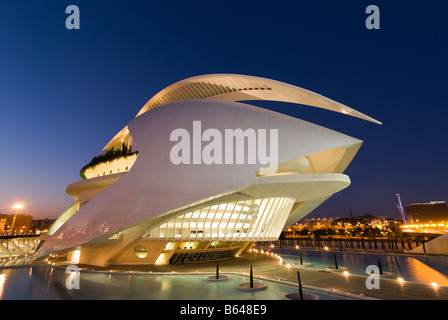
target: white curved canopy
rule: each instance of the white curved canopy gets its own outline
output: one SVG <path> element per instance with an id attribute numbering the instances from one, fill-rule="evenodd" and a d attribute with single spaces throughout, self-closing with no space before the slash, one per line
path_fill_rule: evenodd
<path id="1" fill-rule="evenodd" d="M 277 101 L 307 105 L 345 114 L 375 123 L 380 124 L 382 123 L 366 115 L 340 103 L 308 90 L 282 82 L 264 78 L 252 76 L 231 74 L 213 74 L 192 77 L 178 82 L 171 85 L 162 90 L 150 99 L 137 114 L 136 117 L 141 115 L 150 110 L 170 102 L 193 99 L 212 99 L 228 101 L 266 100 L 271 101 Z M 130 138 L 129 129 L 125 127 L 105 146 L 103 150 L 108 150 L 124 142 L 128 143 Z"/>
<path id="2" fill-rule="evenodd" d="M 229 101 L 266 100 L 294 103 L 312 106 L 350 115 L 356 117 L 379 124 L 380 122 L 370 117 L 344 105 L 314 92 L 295 86 L 286 83 L 264 78 L 252 76 L 229 74 L 214 74 L 191 77 L 173 84 L 164 89 L 151 98 L 138 113 L 137 117 L 149 110 L 169 102 L 191 99 L 215 99 Z"/>

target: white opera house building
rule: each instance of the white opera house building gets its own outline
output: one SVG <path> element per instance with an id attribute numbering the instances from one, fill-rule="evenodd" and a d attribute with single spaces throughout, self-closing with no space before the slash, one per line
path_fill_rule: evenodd
<path id="1" fill-rule="evenodd" d="M 82 179 L 69 185 L 66 192 L 75 200 L 56 220 L 46 235 L 42 235 L 35 261 L 52 261 L 96 266 L 172 264 L 215 260 L 241 255 L 257 241 L 277 240 L 282 230 L 304 217 L 334 194 L 350 185 L 350 178 L 343 173 L 361 146 L 363 141 L 299 119 L 241 102 L 251 100 L 265 100 L 286 102 L 321 108 L 377 123 L 379 122 L 351 108 L 313 92 L 281 82 L 258 77 L 229 74 L 214 74 L 188 78 L 165 88 L 148 101 L 138 113 L 81 172 Z"/>

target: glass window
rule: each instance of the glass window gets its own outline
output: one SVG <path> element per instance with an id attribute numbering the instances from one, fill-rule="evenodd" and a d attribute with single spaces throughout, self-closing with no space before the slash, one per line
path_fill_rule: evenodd
<path id="1" fill-rule="evenodd" d="M 134 254 L 139 258 L 143 258 L 147 257 L 148 251 L 147 253 L 147 249 L 143 246 L 141 245 L 138 245 L 134 247 Z"/>
<path id="2" fill-rule="evenodd" d="M 175 243 L 170 242 L 168 243 L 167 243 L 164 249 L 165 250 L 170 250 L 174 248 Z"/>

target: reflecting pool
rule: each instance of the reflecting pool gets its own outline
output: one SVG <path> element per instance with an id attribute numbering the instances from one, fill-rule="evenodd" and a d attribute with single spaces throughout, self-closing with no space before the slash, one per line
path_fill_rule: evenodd
<path id="1" fill-rule="evenodd" d="M 270 251 L 277 253 L 288 263 L 292 264 L 296 263 L 300 263 L 300 251 L 302 254 L 302 262 L 312 264 L 307 268 L 312 269 L 324 269 L 328 266 L 334 266 L 335 262 L 334 257 L 335 253 L 338 266 L 347 267 L 352 274 L 365 275 L 365 271 L 368 265 L 378 265 L 379 260 L 383 271 L 391 272 L 407 281 L 429 284 L 434 282 L 441 286 L 448 286 L 448 256 L 425 256 L 381 254 L 353 253 L 342 252 L 312 251 L 289 249 L 271 249 Z"/>
<path id="2" fill-rule="evenodd" d="M 294 286 L 290 286 L 263 280 L 268 286 L 265 290 L 254 292 L 246 292 L 236 289 L 237 284 L 248 281 L 247 277 L 231 274 L 229 280 L 216 282 L 205 281 L 205 274 L 180 275 L 170 274 L 137 274 L 93 272 L 79 272 L 79 289 L 67 289 L 66 282 L 70 274 L 65 273 L 65 269 L 42 266 L 24 266 L 0 269 L 0 299 L 29 300 L 59 300 L 64 299 L 87 300 L 210 300 L 281 300 L 285 294 L 297 292 L 298 288 Z M 303 290 L 317 295 L 323 300 L 352 300 L 346 297 L 307 290 Z M 258 283 L 261 279 L 254 279 Z"/>

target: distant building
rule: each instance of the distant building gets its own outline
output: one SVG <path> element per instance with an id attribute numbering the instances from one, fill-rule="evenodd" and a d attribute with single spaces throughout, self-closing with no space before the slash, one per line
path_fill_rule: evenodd
<path id="1" fill-rule="evenodd" d="M 32 216 L 24 214 L 19 214 L 15 215 L 9 214 L 2 214 L 0 217 L 0 234 L 12 234 L 10 233 L 23 234 L 27 233 L 30 231 L 33 218 Z"/>
<path id="2" fill-rule="evenodd" d="M 405 207 L 407 220 L 411 221 L 415 224 L 416 223 L 441 223 L 448 222 L 448 209 L 447 205 L 445 201 L 432 201 L 428 203 L 412 203 Z"/>
<path id="3" fill-rule="evenodd" d="M 307 219 L 307 218 L 303 220 L 303 225 L 312 230 L 317 229 L 328 228 L 332 225 L 334 218 L 320 218 L 314 219 L 316 218 Z"/>
<path id="4" fill-rule="evenodd" d="M 45 234 L 51 226 L 55 220 L 56 219 L 52 219 L 44 218 L 46 219 L 41 219 L 33 220 L 31 225 L 31 229 L 33 234 Z"/>

